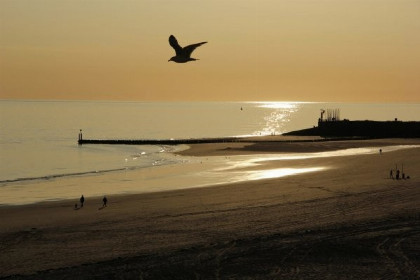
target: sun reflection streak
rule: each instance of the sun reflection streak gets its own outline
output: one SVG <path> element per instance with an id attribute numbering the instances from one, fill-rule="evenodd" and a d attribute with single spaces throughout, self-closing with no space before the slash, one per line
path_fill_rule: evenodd
<path id="1" fill-rule="evenodd" d="M 259 103 L 258 107 L 262 108 L 281 109 L 292 109 L 297 107 L 298 102 L 257 102 L 258 105 Z"/>
<path id="2" fill-rule="evenodd" d="M 299 160 L 306 159 L 323 158 L 343 156 L 347 156 L 367 154 L 373 154 L 378 152 L 379 147 L 369 147 L 365 148 L 352 148 L 333 151 L 320 152 L 310 153 L 295 153 L 273 154 L 246 155 L 230 157 L 228 166 L 220 167 L 215 170 L 219 171 L 237 169 L 255 167 L 264 164 L 264 162 L 274 161 L 291 160 Z M 387 152 L 399 149 L 413 147 L 413 146 L 408 145 L 404 146 L 391 146 L 382 148 L 383 152 Z"/>
<path id="3" fill-rule="evenodd" d="M 259 102 L 257 107 L 269 109 L 269 112 L 264 117 L 264 123 L 262 123 L 262 129 L 253 133 L 256 135 L 274 135 L 283 133 L 282 129 L 290 120 L 292 114 L 299 110 L 299 104 L 296 102 Z"/>
<path id="4" fill-rule="evenodd" d="M 362 155 L 378 153 L 380 147 L 367 147 L 363 148 L 352 148 L 333 151 L 309 153 L 270 154 L 248 155 L 241 155 L 228 157 L 214 157 L 213 159 L 218 166 L 208 173 L 214 178 L 223 178 L 223 182 L 238 182 L 252 180 L 256 180 L 273 178 L 277 178 L 311 172 L 322 171 L 333 167 L 319 166 L 315 166 L 304 168 L 285 168 L 265 169 L 265 164 L 270 161 L 299 160 L 334 157 L 358 155 Z M 396 146 L 389 146 L 381 147 L 382 152 L 388 152 L 410 148 L 418 148 L 420 145 L 400 145 Z M 248 170 L 251 168 L 256 170 Z"/>
<path id="5" fill-rule="evenodd" d="M 245 172 L 245 180 L 257 180 L 274 178 L 278 178 L 292 175 L 296 175 L 304 173 L 321 171 L 326 169 L 326 167 L 313 167 L 309 168 L 279 168 L 275 169 L 261 170 L 249 171 Z"/>

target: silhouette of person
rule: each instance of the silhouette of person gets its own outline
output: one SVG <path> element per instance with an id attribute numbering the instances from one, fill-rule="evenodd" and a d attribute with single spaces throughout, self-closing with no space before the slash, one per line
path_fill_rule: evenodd
<path id="1" fill-rule="evenodd" d="M 393 175 L 393 170 L 391 168 L 390 173 L 390 178 L 394 179 L 392 178 L 394 178 Z"/>
<path id="2" fill-rule="evenodd" d="M 103 207 L 106 207 L 107 205 L 107 201 L 108 201 L 105 195 L 103 198 Z"/>
<path id="3" fill-rule="evenodd" d="M 396 178 L 398 181 L 400 176 L 400 172 L 398 169 L 396 172 Z"/>
<path id="4" fill-rule="evenodd" d="M 81 207 L 83 207 L 85 199 L 83 195 L 82 195 L 80 199 Z"/>

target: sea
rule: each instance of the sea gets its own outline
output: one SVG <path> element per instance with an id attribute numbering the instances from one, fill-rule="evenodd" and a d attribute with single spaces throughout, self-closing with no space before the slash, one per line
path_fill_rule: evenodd
<path id="1" fill-rule="evenodd" d="M 323 102 L 288 102 L 284 101 L 270 102 L 132 102 L 98 101 L 0 100 L 0 188 L 9 187 L 16 183 L 58 179 L 74 176 L 88 176 L 120 171 L 141 169 L 167 165 L 175 165 L 186 160 L 181 157 L 170 156 L 174 151 L 189 148 L 185 145 L 175 146 L 131 145 L 78 145 L 79 132 L 86 139 L 178 139 L 278 135 L 291 131 L 315 126 L 322 111 L 335 112 L 340 119 L 359 120 L 383 120 L 420 121 L 420 104 L 327 103 Z"/>

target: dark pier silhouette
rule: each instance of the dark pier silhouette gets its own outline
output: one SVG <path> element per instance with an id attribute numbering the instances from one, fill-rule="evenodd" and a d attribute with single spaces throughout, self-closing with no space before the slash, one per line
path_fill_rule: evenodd
<path id="1" fill-rule="evenodd" d="M 285 137 L 282 139 L 278 137 L 262 136 L 255 136 L 251 137 L 233 137 L 211 138 L 182 139 L 139 139 L 135 140 L 125 139 L 78 139 L 78 145 L 91 144 L 99 144 L 122 145 L 168 145 L 195 144 L 218 143 L 265 143 L 263 142 L 270 143 L 276 142 L 281 143 L 308 142 L 315 142 L 338 141 L 371 139 L 368 137 L 325 137 L 321 138 L 317 137 L 296 137 L 292 139 Z M 301 136 L 308 136 L 306 135 L 298 135 Z M 317 135 L 309 135 L 313 136 Z"/>
<path id="2" fill-rule="evenodd" d="M 357 120 L 353 121 L 347 119 L 341 120 L 340 117 L 340 109 L 335 109 L 323 110 L 322 108 L 320 117 L 318 120 L 318 126 L 313 126 L 315 127 L 285 133 L 284 135 L 303 136 L 337 137 L 352 137 L 381 138 L 420 138 L 420 121 L 401 121 L 396 118 L 392 121 Z M 327 116 L 323 117 L 326 112 Z"/>
<path id="3" fill-rule="evenodd" d="M 137 140 L 123 139 L 79 139 L 77 143 L 81 145 L 84 144 L 100 144 L 133 145 L 170 145 L 191 144 L 214 143 L 221 143 L 242 142 L 249 142 L 249 140 L 247 141 L 243 138 L 237 137 L 227 137 L 223 138 L 210 138 L 188 139 L 138 139 Z"/>
<path id="4" fill-rule="evenodd" d="M 207 138 L 171 139 L 83 139 L 81 128 L 78 139 L 78 145 L 89 144 L 133 145 L 170 145 L 191 144 L 248 142 L 315 142 L 345 140 L 357 140 L 387 138 L 420 138 L 420 121 L 412 121 L 404 122 L 394 118 L 394 121 L 374 121 L 370 120 L 358 121 L 351 121 L 347 119 L 340 120 L 340 109 L 331 109 L 323 110 L 322 108 L 320 117 L 318 120 L 318 126 L 285 133 L 281 136 L 306 136 L 299 138 L 291 139 L 286 137 L 283 139 L 276 137 L 271 138 L 254 136 L 252 137 L 229 137 Z"/>

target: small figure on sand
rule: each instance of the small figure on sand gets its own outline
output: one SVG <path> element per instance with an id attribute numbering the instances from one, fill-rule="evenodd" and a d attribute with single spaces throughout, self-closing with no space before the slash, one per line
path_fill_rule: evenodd
<path id="1" fill-rule="evenodd" d="M 74 210 L 78 210 L 78 205 L 77 202 L 74 206 Z"/>
<path id="2" fill-rule="evenodd" d="M 104 196 L 103 199 L 103 206 L 101 207 L 106 207 L 107 205 L 107 201 L 108 201 L 106 196 Z"/>
<path id="3" fill-rule="evenodd" d="M 396 174 L 396 179 L 399 180 L 400 178 L 400 171 L 401 170 L 397 169 Z"/>
<path id="4" fill-rule="evenodd" d="M 80 199 L 80 202 L 81 206 L 80 207 L 82 208 L 84 204 L 85 199 L 83 195 L 82 195 Z"/>
<path id="5" fill-rule="evenodd" d="M 390 178 L 393 179 L 394 179 L 393 175 L 393 171 L 391 168 L 390 173 Z"/>

